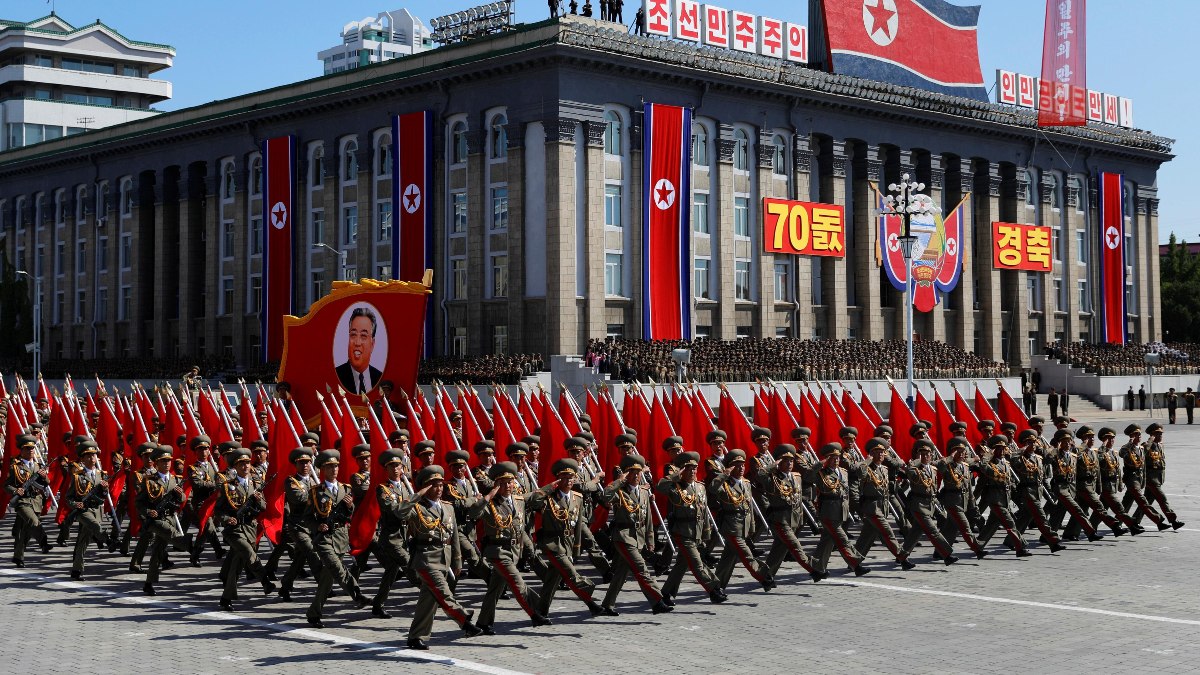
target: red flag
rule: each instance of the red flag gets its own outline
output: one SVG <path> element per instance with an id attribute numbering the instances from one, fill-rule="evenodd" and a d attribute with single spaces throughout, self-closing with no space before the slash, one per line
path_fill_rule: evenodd
<path id="1" fill-rule="evenodd" d="M 652 475 L 656 477 L 661 477 L 668 458 L 662 447 L 663 440 L 676 435 L 675 429 L 667 413 L 663 400 L 661 396 L 655 396 L 652 410 L 650 412 L 649 438 L 645 440 L 639 437 L 639 443 L 650 467 Z"/>
<path id="2" fill-rule="evenodd" d="M 759 388 L 751 387 L 754 395 L 753 406 L 753 414 L 754 426 L 766 428 L 770 428 L 771 424 L 771 417 L 769 408 L 760 387 Z M 740 448 L 744 450 L 748 448 Z"/>
<path id="3" fill-rule="evenodd" d="M 818 447 L 827 443 L 840 442 L 840 431 L 842 427 L 846 426 L 844 421 L 833 407 L 831 397 L 822 389 L 821 394 L 817 428 L 812 429 L 813 433 L 817 440 Z M 861 434 L 864 430 L 859 430 Z"/>
<path id="4" fill-rule="evenodd" d="M 1123 174 L 1103 172 L 1099 176 L 1101 242 L 1100 270 L 1102 330 L 1104 343 L 1125 345 L 1127 320 L 1125 301 L 1126 279 L 1125 224 L 1125 188 Z"/>
<path id="5" fill-rule="evenodd" d="M 383 481 L 384 471 L 378 464 L 377 460 L 390 446 L 385 432 L 373 409 L 368 407 L 368 418 L 371 453 L 371 470 L 369 488 L 364 498 L 355 509 L 349 528 L 351 551 L 352 555 L 358 555 L 369 547 L 376 531 L 376 526 L 381 513 L 376 495 L 378 487 Z"/>
<path id="6" fill-rule="evenodd" d="M 482 431 L 476 419 L 473 408 L 469 404 L 464 406 L 460 406 L 460 410 L 463 415 L 461 446 L 472 450 L 477 442 L 483 440 L 484 436 Z"/>
<path id="7" fill-rule="evenodd" d="M 201 391 L 197 397 L 200 426 L 204 429 L 213 441 L 214 446 L 232 440 L 232 430 L 226 429 L 223 419 L 215 404 L 208 393 Z"/>
<path id="8" fill-rule="evenodd" d="M 615 405 L 610 392 L 605 392 L 600 400 L 602 425 L 601 430 L 602 434 L 597 434 L 596 437 L 599 453 L 603 460 L 603 469 L 607 472 L 618 465 L 618 452 L 615 446 L 616 437 L 624 433 L 625 422 Z"/>
<path id="9" fill-rule="evenodd" d="M 623 415 L 628 425 L 636 431 L 639 449 L 646 459 L 650 459 L 645 453 L 649 452 L 644 446 L 653 442 L 651 437 L 652 429 L 652 403 L 646 400 L 644 389 L 634 392 L 632 399 L 627 399 L 632 408 L 623 410 Z"/>
<path id="10" fill-rule="evenodd" d="M 568 430 L 573 436 L 581 431 L 581 426 L 578 416 L 578 412 L 574 403 L 573 398 L 569 391 L 564 387 L 560 388 L 559 407 L 559 415 L 567 426 Z M 543 416 L 543 429 L 544 425 L 545 416 Z"/>
<path id="11" fill-rule="evenodd" d="M 944 449 L 946 444 L 953 436 L 948 427 L 956 421 L 954 417 L 951 413 L 946 403 L 935 387 L 934 392 L 935 394 L 934 405 L 936 413 L 936 422 L 933 428 L 938 432 L 935 438 L 939 448 Z"/>
<path id="12" fill-rule="evenodd" d="M 322 421 L 320 425 L 320 439 L 321 449 L 332 449 L 338 446 L 338 442 L 341 438 L 340 417 L 335 417 L 330 407 L 326 402 L 324 397 L 319 396 L 322 413 Z M 336 400 L 333 400 L 333 407 L 339 409 Z M 349 459 L 344 454 L 342 459 Z M 345 450 L 345 446 L 340 446 Z"/>
<path id="13" fill-rule="evenodd" d="M 485 434 L 493 429 L 493 425 L 491 419 L 483 405 L 480 399 L 477 391 L 473 387 L 469 387 L 470 396 L 469 400 L 471 408 L 475 415 L 476 422 L 480 425 L 481 430 Z"/>
<path id="14" fill-rule="evenodd" d="M 395 279 L 420 282 L 426 269 L 433 268 L 433 208 L 430 199 L 433 194 L 433 114 L 429 111 L 418 111 L 393 116 L 392 153 L 395 178 L 392 182 L 392 203 L 396 205 L 398 233 L 393 239 L 392 267 Z"/>
<path id="15" fill-rule="evenodd" d="M 407 408 L 407 414 L 408 420 L 407 426 L 410 436 L 410 440 L 413 446 L 418 443 L 424 440 L 428 440 L 430 436 L 426 431 L 419 413 L 414 409 L 411 399 L 406 399 L 405 404 Z"/>
<path id="16" fill-rule="evenodd" d="M 586 392 L 586 414 L 590 417 L 593 430 L 593 434 L 595 435 L 594 431 L 601 418 L 599 403 L 589 388 Z"/>
<path id="17" fill-rule="evenodd" d="M 242 442 L 243 446 L 248 447 L 253 442 L 264 438 L 263 432 L 259 426 L 256 413 L 252 408 L 248 396 L 244 394 L 239 402 L 239 421 L 243 434 Z"/>
<path id="18" fill-rule="evenodd" d="M 380 421 L 384 432 L 385 438 L 390 438 L 391 434 L 399 430 L 399 426 L 395 418 L 395 414 L 389 401 L 385 398 L 381 398 L 382 412 L 384 417 Z"/>
<path id="19" fill-rule="evenodd" d="M 860 401 L 860 406 L 864 412 L 872 421 L 876 427 L 883 424 L 883 418 L 871 400 L 866 395 L 865 390 L 861 390 Z"/>
<path id="20" fill-rule="evenodd" d="M 513 443 L 517 442 L 518 438 L 513 430 L 503 409 L 503 408 L 497 410 L 494 416 L 494 433 L 493 440 L 495 444 L 496 454 L 502 456 L 508 446 Z M 494 403 L 499 400 L 494 398 Z"/>
<path id="21" fill-rule="evenodd" d="M 523 387 L 520 392 L 518 403 L 519 416 L 525 431 L 525 435 L 529 435 L 537 428 L 538 420 L 538 415 L 536 414 Z"/>
<path id="22" fill-rule="evenodd" d="M 978 429 L 978 424 L 980 420 L 968 405 L 962 396 L 961 392 L 955 388 L 955 411 L 957 419 L 967 425 L 967 438 L 974 446 L 986 440 Z"/>
<path id="23" fill-rule="evenodd" d="M 446 467 L 446 454 L 451 451 L 461 449 L 450 422 L 449 414 L 444 410 L 442 401 L 439 397 L 436 401 L 437 406 L 433 436 L 436 450 L 436 463 Z"/>
<path id="24" fill-rule="evenodd" d="M 1017 428 L 1015 433 L 1019 434 L 1023 430 L 1031 428 L 1027 417 L 1022 409 L 1006 390 L 1002 385 L 999 387 L 998 402 L 999 414 L 1004 422 L 1011 422 L 1015 424 Z"/>
<path id="25" fill-rule="evenodd" d="M 52 456 L 61 456 L 67 452 L 63 437 L 69 434 L 74 435 L 70 418 L 72 412 L 77 406 L 68 398 L 65 402 L 52 407 L 49 421 L 47 437 L 47 445 L 51 452 Z"/>
<path id="26" fill-rule="evenodd" d="M 295 245 L 293 226 L 293 192 L 296 161 L 296 142 L 294 136 L 281 136 L 264 141 L 262 150 L 263 164 L 264 208 L 267 212 L 268 227 L 263 227 L 264 238 L 263 275 L 262 342 L 264 362 L 282 359 L 284 342 L 283 317 L 292 314 L 292 252 Z"/>
<path id="27" fill-rule="evenodd" d="M 939 433 L 936 428 L 936 412 L 930 402 L 924 396 L 919 389 L 914 388 L 916 396 L 916 411 L 915 416 L 918 420 L 927 422 L 931 425 L 930 432 L 930 437 L 941 449 L 942 445 L 940 440 Z M 908 430 L 894 429 L 898 433 L 908 433 Z"/>
<path id="28" fill-rule="evenodd" d="M 282 530 L 285 499 L 285 490 L 290 473 L 288 458 L 292 450 L 301 446 L 299 435 L 285 411 L 279 409 L 270 441 L 271 453 L 270 466 L 276 471 L 264 491 L 266 506 L 261 519 L 262 533 L 275 545 L 279 544 Z M 276 406 L 282 405 L 277 401 Z"/>
<path id="29" fill-rule="evenodd" d="M 849 395 L 842 397 L 846 404 L 846 415 L 844 419 L 849 426 L 853 426 L 859 430 L 859 438 L 868 438 L 873 436 L 874 428 L 878 425 L 874 425 L 865 412 Z"/>
<path id="30" fill-rule="evenodd" d="M 428 433 L 432 433 L 436 427 L 436 422 L 434 412 L 425 396 L 423 392 L 418 388 L 417 392 L 416 403 L 420 409 L 421 423 L 423 427 Z"/>
<path id="31" fill-rule="evenodd" d="M 889 414 L 889 424 L 894 430 L 892 446 L 900 457 L 906 462 L 911 460 L 914 440 L 909 431 L 917 421 L 915 417 L 896 388 L 892 387 L 891 400 Z"/>
<path id="32" fill-rule="evenodd" d="M 572 434 L 563 418 L 549 401 L 545 401 L 542 410 L 540 443 L 540 450 L 538 477 L 539 485 L 546 485 L 555 479 L 552 469 L 555 462 L 567 456 L 564 443 Z"/>
<path id="33" fill-rule="evenodd" d="M 995 425 L 997 433 L 999 432 L 1002 422 L 981 391 L 976 384 L 975 391 L 975 414 L 979 420 L 991 420 Z"/>
<path id="34" fill-rule="evenodd" d="M 160 438 L 166 438 L 170 443 L 175 443 L 179 436 L 184 436 L 183 450 L 186 463 L 193 463 L 196 459 L 190 452 L 190 439 L 187 438 L 186 427 L 177 403 L 173 398 L 168 397 L 163 406 L 163 418 L 164 428 Z"/>
<path id="35" fill-rule="evenodd" d="M 101 466 L 105 471 L 111 471 L 113 465 L 112 461 L 114 452 L 121 446 L 120 428 L 110 400 L 105 400 L 101 407 L 97 431 L 98 435 L 96 440 L 99 446 Z M 112 494 L 119 494 L 118 491 L 113 490 Z"/>
<path id="36" fill-rule="evenodd" d="M 15 429 L 4 434 L 4 454 L 3 465 L 0 469 L 3 480 L 7 481 L 13 462 L 19 455 L 19 449 L 17 445 L 17 437 L 21 434 L 15 433 Z M 0 519 L 5 515 L 11 496 L 7 490 L 0 490 Z M 10 399 L 6 405 L 8 420 L 17 420 L 16 404 Z"/>
<path id="37" fill-rule="evenodd" d="M 341 460 L 339 464 L 339 482 L 349 483 L 352 477 L 357 471 L 357 463 L 352 456 L 352 448 L 365 443 L 354 414 L 347 400 L 343 397 L 340 402 L 342 409 L 341 442 Z"/>
<path id="38" fill-rule="evenodd" d="M 723 389 L 719 403 L 718 417 L 721 430 L 727 434 L 726 448 L 746 450 L 753 447 L 751 435 L 752 431 L 751 425 L 744 413 L 734 400 L 727 390 Z"/>
<path id="39" fill-rule="evenodd" d="M 689 214 L 690 210 L 690 164 L 688 160 L 691 135 L 691 108 L 645 103 L 643 129 L 643 234 L 643 331 L 645 339 L 654 340 L 690 339 L 692 306 Z"/>

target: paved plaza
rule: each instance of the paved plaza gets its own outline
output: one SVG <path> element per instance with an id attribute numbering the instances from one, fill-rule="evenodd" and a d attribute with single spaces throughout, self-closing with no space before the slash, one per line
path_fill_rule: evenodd
<path id="1" fill-rule="evenodd" d="M 1057 555 L 1037 544 L 1034 557 L 1018 559 L 993 540 L 994 557 L 979 561 L 968 555 L 950 569 L 932 560 L 928 544 L 913 554 L 918 568 L 902 573 L 879 545 L 867 561 L 873 572 L 859 580 L 837 569 L 830 579 L 815 585 L 793 564 L 785 565 L 778 588 L 767 594 L 743 572 L 730 583 L 730 601 L 713 606 L 692 580 L 686 580 L 673 613 L 654 617 L 633 582 L 622 592 L 619 617 L 592 619 L 581 602 L 561 591 L 551 613 L 555 625 L 535 630 L 513 600 L 502 601 L 494 636 L 465 639 L 453 623 L 439 615 L 428 653 L 403 649 L 416 591 L 399 585 L 389 608 L 395 619 L 376 619 L 341 595 L 330 600 L 323 630 L 308 629 L 302 617 L 313 590 L 311 580 L 297 584 L 294 604 L 263 597 L 256 583 L 246 583 L 235 614 L 219 611 L 217 569 L 207 552 L 203 569 L 188 568 L 184 554 L 172 553 L 179 565 L 163 575 L 156 598 L 141 595 L 142 576 L 127 573 L 127 559 L 105 553 L 89 562 L 83 583 L 69 580 L 69 549 L 57 548 L 46 557 L 32 549 L 22 570 L 11 567 L 10 514 L 0 535 L 0 632 L 5 636 L 7 672 L 124 672 L 149 666 L 164 673 L 306 672 L 431 672 L 448 668 L 483 672 L 636 673 L 806 672 L 971 673 L 1058 672 L 1194 672 L 1200 668 L 1200 555 L 1200 425 L 1167 428 L 1167 493 L 1184 529 L 1076 543 Z M 483 584 L 474 580 L 463 583 L 459 597 L 469 609 L 480 605 Z M 363 575 L 364 590 L 378 584 L 378 566 Z"/>

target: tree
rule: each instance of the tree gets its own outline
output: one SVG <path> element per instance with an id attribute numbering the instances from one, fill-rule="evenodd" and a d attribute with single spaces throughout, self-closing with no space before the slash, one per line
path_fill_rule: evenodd
<path id="1" fill-rule="evenodd" d="M 1189 253 L 1187 242 L 1178 242 L 1173 232 L 1169 238 L 1167 254 L 1160 259 L 1161 298 L 1162 316 L 1171 318 L 1168 339 L 1173 342 L 1200 342 L 1200 257 Z"/>

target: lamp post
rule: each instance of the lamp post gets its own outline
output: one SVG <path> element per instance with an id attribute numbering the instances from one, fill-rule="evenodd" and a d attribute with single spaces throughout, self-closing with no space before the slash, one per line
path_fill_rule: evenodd
<path id="1" fill-rule="evenodd" d="M 33 341 L 31 344 L 34 362 L 33 365 L 33 377 L 35 382 L 40 375 L 41 333 L 41 282 L 40 278 L 30 274 L 26 271 L 18 269 L 17 273 L 33 280 L 34 290 L 33 313 Z"/>
<path id="2" fill-rule="evenodd" d="M 337 255 L 339 262 L 339 280 L 346 280 L 347 260 L 347 252 L 344 250 L 339 250 L 323 242 L 319 242 L 314 244 L 313 243 L 313 248 L 323 248 Z"/>
<path id="3" fill-rule="evenodd" d="M 913 341 L 913 255 L 918 239 L 915 235 L 911 234 L 911 221 L 914 216 L 927 216 L 933 212 L 932 200 L 928 195 L 919 193 L 927 187 L 921 182 L 911 181 L 909 173 L 904 173 L 899 184 L 893 183 L 888 186 L 889 195 L 885 199 L 886 213 L 901 216 L 903 227 L 902 235 L 898 237 L 898 243 L 905 259 L 906 273 L 905 308 L 905 321 L 907 352 L 907 366 L 906 370 L 907 388 L 906 402 L 910 409 L 915 409 Z"/>

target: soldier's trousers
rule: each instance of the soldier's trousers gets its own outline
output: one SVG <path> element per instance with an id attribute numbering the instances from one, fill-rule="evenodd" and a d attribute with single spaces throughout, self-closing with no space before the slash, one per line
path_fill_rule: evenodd
<path id="1" fill-rule="evenodd" d="M 1102 508 L 1094 509 L 1090 522 L 1095 526 L 1104 517 L 1106 510 L 1114 515 L 1118 521 L 1124 524 L 1132 530 L 1137 524 L 1128 513 L 1114 492 L 1102 490 L 1099 497 Z"/>
<path id="2" fill-rule="evenodd" d="M 906 554 L 901 551 L 895 536 L 882 511 L 884 502 L 880 500 L 864 500 L 860 506 L 860 515 L 862 519 L 861 531 L 855 543 L 855 548 L 860 556 L 865 557 L 878 539 L 882 541 L 890 553 L 898 560 L 906 559 Z"/>
<path id="3" fill-rule="evenodd" d="M 1094 531 L 1098 522 L 1103 521 L 1115 533 L 1120 531 L 1120 522 L 1107 512 L 1099 497 L 1091 487 L 1077 488 L 1076 501 L 1085 517 L 1090 512 L 1089 523 Z M 1064 538 L 1071 539 L 1077 537 L 1082 528 L 1079 521 L 1073 519 L 1067 526 L 1063 533 Z"/>
<path id="4" fill-rule="evenodd" d="M 469 533 L 474 531 L 474 523 L 467 526 L 460 526 L 457 532 L 464 573 L 469 572 L 474 578 L 486 580 L 490 575 L 490 568 L 478 549 L 474 540 Z"/>
<path id="5" fill-rule="evenodd" d="M 913 496 L 910 499 L 910 507 L 909 512 L 914 523 L 905 537 L 902 548 L 902 553 L 905 558 L 913 551 L 922 535 L 930 541 L 937 553 L 943 557 L 949 557 L 953 555 L 952 548 L 940 532 L 933 514 L 933 498 Z"/>
<path id="6" fill-rule="evenodd" d="M 313 601 L 307 612 L 307 618 L 314 619 L 319 619 L 324 605 L 335 582 L 349 595 L 353 597 L 359 594 L 358 583 L 345 567 L 342 560 L 347 551 L 338 549 L 327 541 L 318 540 L 314 542 L 316 553 L 320 560 L 320 571 L 317 576 L 318 585 Z"/>
<path id="7" fill-rule="evenodd" d="M 598 573 L 602 575 L 610 571 L 611 567 L 607 553 L 601 545 L 590 527 L 585 526 L 580 528 L 581 536 L 581 550 L 589 551 L 589 559 L 592 564 Z"/>
<path id="8" fill-rule="evenodd" d="M 1007 505 L 996 500 L 988 505 L 989 515 L 977 538 L 977 542 L 981 547 L 987 544 L 1001 525 L 1006 531 L 1008 536 L 1005 541 L 1011 541 L 1018 552 L 1024 550 L 1028 545 L 1017 527 L 1015 521 Z"/>
<path id="9" fill-rule="evenodd" d="M 408 640 L 428 640 L 432 632 L 436 609 L 440 606 L 447 616 L 457 623 L 460 627 L 469 621 L 469 616 L 455 597 L 448 580 L 446 569 L 433 569 L 423 566 L 416 570 L 420 582 L 420 592 L 414 611 L 414 615 L 408 634 Z"/>
<path id="10" fill-rule="evenodd" d="M 763 562 L 754 557 L 746 538 L 734 533 L 724 533 L 724 549 L 714 572 L 722 588 L 728 584 L 734 569 L 739 562 L 743 565 L 755 580 L 765 584 L 771 582 L 771 577 Z"/>
<path id="11" fill-rule="evenodd" d="M 913 526 L 911 519 L 907 517 L 907 512 L 903 502 L 898 495 L 892 494 L 888 497 L 897 522 L 897 527 L 904 536 Z"/>
<path id="12" fill-rule="evenodd" d="M 706 594 L 711 594 L 715 591 L 720 589 L 721 585 L 713 571 L 704 563 L 700 548 L 701 544 L 697 539 L 683 537 L 677 534 L 672 534 L 672 541 L 676 544 L 677 554 L 666 581 L 662 587 L 662 595 L 671 599 L 678 594 L 679 587 L 686 572 L 690 571 Z"/>
<path id="13" fill-rule="evenodd" d="M 311 538 L 309 532 L 292 529 L 291 533 L 292 539 L 292 547 L 291 562 L 281 581 L 281 588 L 290 591 L 302 568 L 306 565 L 314 576 L 320 576 L 321 562 Z"/>
<path id="14" fill-rule="evenodd" d="M 1165 521 L 1164 517 L 1155 510 L 1146 497 L 1141 484 L 1134 482 L 1127 482 L 1125 495 L 1122 501 L 1122 505 L 1127 511 L 1135 502 L 1138 507 L 1132 515 L 1133 522 L 1139 524 L 1143 516 L 1149 517 L 1157 526 Z"/>
<path id="15" fill-rule="evenodd" d="M 1144 494 L 1150 504 L 1157 503 L 1161 510 L 1161 512 L 1169 522 L 1174 523 L 1177 521 L 1176 514 L 1170 506 L 1168 502 L 1165 494 L 1162 490 L 1161 482 L 1153 479 L 1148 479 L 1144 489 Z"/>
<path id="16" fill-rule="evenodd" d="M 628 576 L 632 573 L 647 600 L 652 604 L 656 604 L 661 601 L 662 595 L 661 589 L 651 575 L 644 559 L 637 547 L 631 545 L 619 536 L 613 536 L 612 541 L 617 556 L 612 566 L 612 578 L 602 604 L 606 607 L 612 608 Z"/>
<path id="17" fill-rule="evenodd" d="M 176 533 L 172 519 L 144 520 L 139 538 L 139 547 L 150 552 L 150 561 L 146 579 L 146 583 L 154 584 L 158 581 L 162 565 L 167 556 L 167 548 Z"/>
<path id="18" fill-rule="evenodd" d="M 23 561 L 25 550 L 31 538 L 36 538 L 39 544 L 45 546 L 47 542 L 47 538 L 40 520 L 40 513 L 30 505 L 22 503 L 14 508 L 15 523 L 13 528 L 14 544 L 13 560 Z"/>
<path id="19" fill-rule="evenodd" d="M 94 511 L 84 511 L 77 517 L 76 521 L 79 525 L 78 532 L 73 553 L 72 570 L 81 572 L 84 568 L 84 554 L 88 546 L 101 535 L 102 525 Z"/>
<path id="20" fill-rule="evenodd" d="M 573 542 L 567 538 L 541 543 L 541 551 L 548 564 L 547 574 L 542 577 L 542 587 L 538 594 L 539 600 L 535 607 L 542 616 L 548 615 L 553 599 L 561 583 L 565 583 L 574 594 L 586 603 L 594 602 L 592 594 L 596 587 L 595 583 L 579 574 L 573 563 Z"/>
<path id="21" fill-rule="evenodd" d="M 237 584 L 243 570 L 249 568 L 257 568 L 261 570 L 257 554 L 255 550 L 253 538 L 248 538 L 237 528 L 226 528 L 224 534 L 225 543 L 228 547 L 229 552 L 226 558 L 225 577 L 222 596 L 223 600 L 237 600 Z"/>
<path id="22" fill-rule="evenodd" d="M 493 571 L 488 580 L 487 590 L 481 606 L 477 624 L 481 626 L 490 626 L 494 621 L 496 607 L 504 589 L 508 588 L 523 610 L 532 618 L 538 613 L 536 607 L 540 599 L 537 593 L 527 586 L 516 566 L 514 557 L 506 552 L 488 559 Z"/>
<path id="23" fill-rule="evenodd" d="M 970 524 L 970 516 L 965 506 L 974 500 L 965 499 L 962 494 L 947 493 L 939 498 L 946 512 L 940 531 L 943 537 L 949 545 L 953 546 L 960 534 L 965 544 L 977 555 L 981 552 L 982 548 L 973 533 Z"/>
<path id="24" fill-rule="evenodd" d="M 766 559 L 766 567 L 769 575 L 774 578 L 782 564 L 783 560 L 790 556 L 803 568 L 811 574 L 815 572 L 812 559 L 804 552 L 796 535 L 796 529 L 780 522 L 771 522 L 771 531 L 774 536 L 774 540 Z"/>
<path id="25" fill-rule="evenodd" d="M 402 542 L 390 538 L 378 540 L 375 547 L 375 555 L 382 564 L 384 568 L 378 591 L 373 600 L 375 606 L 380 607 L 387 601 L 392 587 L 402 572 L 414 587 L 420 587 L 420 581 L 412 565 L 409 552 Z"/>
<path id="26" fill-rule="evenodd" d="M 1062 489 L 1057 490 L 1058 501 L 1051 513 L 1051 520 L 1052 528 L 1059 529 L 1067 513 L 1071 518 L 1068 524 L 1068 529 L 1074 528 L 1074 534 L 1071 538 L 1078 534 L 1080 527 L 1090 537 L 1096 536 L 1096 530 L 1087 519 L 1086 515 L 1077 498 L 1078 491 L 1073 488 L 1069 491 Z"/>
<path id="27" fill-rule="evenodd" d="M 204 527 L 204 533 L 196 539 L 192 547 L 191 554 L 192 558 L 197 558 L 202 552 L 206 543 L 210 545 L 215 554 L 220 558 L 225 555 L 225 551 L 222 546 L 220 538 L 217 533 L 217 528 L 212 518 L 209 518 Z"/>
<path id="28" fill-rule="evenodd" d="M 1054 545 L 1059 543 L 1059 537 L 1050 527 L 1045 513 L 1040 502 L 1039 495 L 1026 493 L 1017 497 L 1023 507 L 1015 520 L 1018 532 L 1026 530 L 1031 523 L 1037 526 L 1047 543 Z M 1006 542 L 1013 543 L 1011 535 Z"/>
<path id="29" fill-rule="evenodd" d="M 852 568 L 857 567 L 862 564 L 862 559 L 853 548 L 846 533 L 841 524 L 828 517 L 822 516 L 823 531 L 815 554 L 817 571 L 823 573 L 827 571 L 829 559 L 835 545 L 845 561 Z"/>

